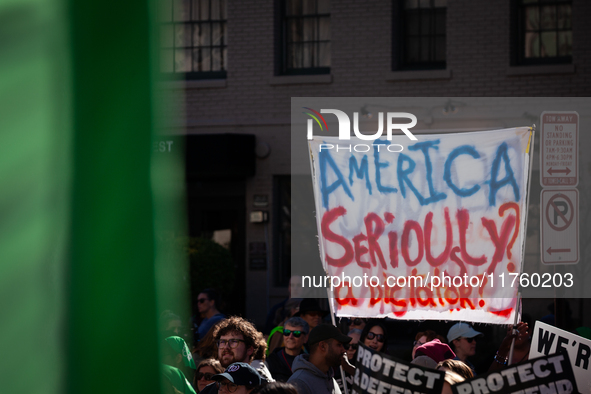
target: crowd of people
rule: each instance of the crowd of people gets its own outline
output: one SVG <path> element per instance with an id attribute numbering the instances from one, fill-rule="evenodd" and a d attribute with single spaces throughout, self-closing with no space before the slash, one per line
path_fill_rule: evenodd
<path id="1" fill-rule="evenodd" d="M 384 319 L 347 319 L 339 324 L 340 328 L 331 323 L 329 314 L 316 299 L 289 299 L 270 311 L 267 326 L 262 332 L 251 322 L 239 316 L 226 316 L 221 313 L 219 296 L 212 290 L 206 290 L 199 294 L 198 305 L 201 321 L 194 329 L 196 338 L 182 338 L 180 330 L 182 323 L 180 317 L 168 310 L 161 315 L 164 339 L 162 355 L 163 373 L 166 393 L 201 394 L 229 393 L 336 394 L 351 391 L 356 368 L 356 354 L 361 344 L 381 354 L 389 354 L 389 339 L 397 336 L 388 329 Z M 509 328 L 487 370 L 478 371 L 470 359 L 476 352 L 477 339 L 483 337 L 483 333 L 476 330 L 468 322 L 457 322 L 443 335 L 432 330 L 416 332 L 409 363 L 423 367 L 443 371 L 445 380 L 442 393 L 451 393 L 451 386 L 482 373 L 499 370 L 528 359 L 531 338 L 528 323 L 522 323 Z M 191 350 L 186 342 L 194 342 Z"/>

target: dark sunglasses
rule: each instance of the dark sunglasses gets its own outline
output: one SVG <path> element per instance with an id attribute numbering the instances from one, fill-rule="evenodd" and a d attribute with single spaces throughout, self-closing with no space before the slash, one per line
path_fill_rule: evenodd
<path id="1" fill-rule="evenodd" d="M 385 338 L 383 334 L 376 334 L 372 332 L 369 332 L 367 335 L 367 339 L 372 340 L 377 337 L 377 341 L 381 343 L 385 342 Z"/>
<path id="2" fill-rule="evenodd" d="M 349 318 L 349 324 L 352 325 L 357 325 L 357 326 L 362 324 L 363 322 L 363 320 L 359 318 L 357 318 L 353 319 L 353 320 Z"/>
<path id="3" fill-rule="evenodd" d="M 298 330 L 294 331 L 286 329 L 283 330 L 283 335 L 287 337 L 289 337 L 292 333 L 295 338 L 299 338 L 303 333 L 305 335 L 306 333 L 302 331 Z"/>
<path id="4" fill-rule="evenodd" d="M 210 300 L 206 299 L 208 298 L 202 298 L 197 300 L 200 304 Z"/>
<path id="5" fill-rule="evenodd" d="M 214 374 L 210 373 L 203 373 L 199 372 L 194 376 L 196 376 L 196 380 L 200 380 L 203 378 L 208 381 L 211 381 Z"/>
<path id="6" fill-rule="evenodd" d="M 469 343 L 471 343 L 476 340 L 475 339 L 474 337 L 472 338 L 461 337 L 464 339 Z"/>
<path id="7" fill-rule="evenodd" d="M 348 344 L 344 345 L 345 349 L 348 350 L 357 350 L 359 346 L 359 344 L 357 343 L 355 344 Z"/>

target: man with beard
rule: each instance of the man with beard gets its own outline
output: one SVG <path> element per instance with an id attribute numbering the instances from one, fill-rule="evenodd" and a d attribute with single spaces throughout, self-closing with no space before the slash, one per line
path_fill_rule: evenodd
<path id="1" fill-rule="evenodd" d="M 267 345 L 262 341 L 258 341 L 259 333 L 252 323 L 240 317 L 233 316 L 224 320 L 214 327 L 213 337 L 218 349 L 217 358 L 225 369 L 233 363 L 243 363 L 250 364 L 254 357 L 255 352 L 262 346 Z M 264 383 L 274 381 L 264 363 L 261 363 L 257 371 Z M 213 394 L 217 393 L 217 386 L 214 384 L 210 384 L 203 389 L 200 393 L 207 394 Z"/>
<path id="2" fill-rule="evenodd" d="M 462 361 L 470 367 L 475 375 L 476 375 L 475 367 L 467 358 L 476 354 L 476 337 L 482 336 L 483 334 L 473 329 L 470 324 L 463 322 L 458 322 L 449 329 L 447 336 L 448 340 L 454 351 L 457 357 L 454 359 Z"/>
<path id="3" fill-rule="evenodd" d="M 302 352 L 304 343 L 308 340 L 309 324 L 299 317 L 292 317 L 285 322 L 282 334 L 285 346 L 278 348 L 269 355 L 267 359 L 269 370 L 273 376 L 277 381 L 286 382 L 292 374 L 292 367 L 294 359 Z"/>
<path id="4" fill-rule="evenodd" d="M 310 354 L 301 354 L 293 361 L 293 374 L 288 381 L 298 387 L 298 394 L 342 394 L 333 376 L 333 372 L 332 367 L 336 367 L 340 365 L 345 351 L 344 344 L 348 344 L 352 338 L 341 333 L 339 329 L 329 324 L 321 324 L 312 329 L 309 335 L 308 342 L 310 350 Z"/>

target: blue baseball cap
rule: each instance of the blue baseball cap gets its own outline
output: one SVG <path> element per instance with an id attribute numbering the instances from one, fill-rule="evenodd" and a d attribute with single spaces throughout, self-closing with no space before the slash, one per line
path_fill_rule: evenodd
<path id="1" fill-rule="evenodd" d="M 238 385 L 250 386 L 255 387 L 261 385 L 261 380 L 260 376 L 256 370 L 251 366 L 247 363 L 237 362 L 229 365 L 223 373 L 212 376 L 212 380 L 219 381 L 223 378 L 227 379 L 231 382 Z"/>

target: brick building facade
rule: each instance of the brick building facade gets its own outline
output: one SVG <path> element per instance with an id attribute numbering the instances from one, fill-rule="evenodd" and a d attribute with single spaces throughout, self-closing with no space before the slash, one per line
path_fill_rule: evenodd
<path id="1" fill-rule="evenodd" d="M 282 73 L 282 47 L 284 43 L 281 25 L 285 11 L 279 1 L 246 0 L 227 3 L 226 36 L 227 62 L 222 77 L 192 79 L 163 82 L 163 88 L 184 92 L 180 99 L 166 104 L 172 108 L 184 108 L 185 118 L 172 133 L 196 136 L 204 134 L 246 134 L 256 136 L 255 175 L 238 176 L 228 173 L 215 179 L 198 179 L 187 183 L 191 227 L 193 234 L 217 230 L 213 216 L 225 217 L 223 227 L 233 227 L 233 251 L 243 281 L 235 294 L 242 302 L 233 312 L 241 312 L 262 326 L 267 307 L 286 297 L 285 274 L 278 275 L 279 263 L 278 203 L 280 182 L 290 175 L 290 97 L 511 97 L 587 96 L 591 90 L 591 25 L 585 19 L 591 12 L 591 3 L 584 0 L 550 2 L 557 8 L 565 4 L 573 9 L 567 18 L 572 19 L 572 43 L 567 56 L 557 60 L 524 62 L 520 58 L 520 40 L 524 38 L 519 26 L 520 1 L 499 1 L 477 2 L 466 0 L 434 1 L 444 12 L 444 67 L 404 67 L 403 41 L 407 39 L 400 24 L 409 25 L 403 0 L 381 1 L 332 0 L 329 5 L 330 53 L 329 73 Z M 264 269 L 254 261 L 264 255 L 255 253 L 260 243 L 267 243 L 268 268 Z M 250 212 L 259 210 L 268 211 L 268 223 L 250 223 Z M 255 204 L 255 196 L 269 202 Z M 199 151 L 187 153 L 199 155 Z"/>

